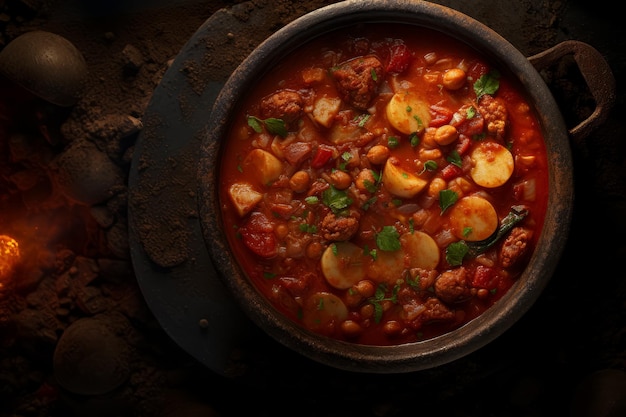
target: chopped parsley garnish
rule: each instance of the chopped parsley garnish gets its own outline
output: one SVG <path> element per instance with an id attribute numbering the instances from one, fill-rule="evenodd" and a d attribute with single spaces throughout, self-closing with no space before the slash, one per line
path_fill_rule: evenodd
<path id="1" fill-rule="evenodd" d="M 484 94 L 493 95 L 496 93 L 499 88 L 499 72 L 495 70 L 483 75 L 474 83 L 474 90 L 477 96 L 477 100 L 481 98 Z"/>
<path id="2" fill-rule="evenodd" d="M 351 153 L 346 151 L 342 153 L 341 158 L 343 162 L 341 162 L 339 167 L 343 172 L 346 168 L 347 163 L 353 158 L 351 157 L 353 157 Z"/>
<path id="3" fill-rule="evenodd" d="M 353 200 L 349 198 L 346 192 L 342 190 L 337 190 L 332 184 L 328 189 L 324 190 L 322 194 L 322 199 L 324 204 L 329 207 L 334 214 L 338 214 L 342 212 L 352 204 Z"/>
<path id="4" fill-rule="evenodd" d="M 364 126 L 370 118 L 371 116 L 368 114 L 362 114 L 358 116 L 355 119 L 356 122 L 359 127 L 364 127 Z"/>
<path id="5" fill-rule="evenodd" d="M 305 233 L 316 233 L 317 231 L 317 226 L 308 224 L 307 223 L 303 223 L 299 225 L 299 230 Z"/>
<path id="6" fill-rule="evenodd" d="M 362 210 L 368 210 L 370 206 L 376 202 L 377 201 L 377 197 L 373 197 L 365 201 L 363 205 L 361 207 Z"/>
<path id="7" fill-rule="evenodd" d="M 418 115 L 414 115 L 413 117 L 417 122 L 418 126 L 418 130 L 421 131 L 423 130 L 423 122 L 419 116 Z"/>
<path id="8" fill-rule="evenodd" d="M 421 277 L 420 277 L 419 273 L 414 277 L 416 278 L 412 278 L 410 274 L 407 274 L 406 278 L 405 280 L 408 286 L 417 291 L 421 290 L 420 281 Z"/>
<path id="9" fill-rule="evenodd" d="M 376 236 L 376 243 L 379 249 L 385 251 L 396 251 L 401 249 L 401 246 L 399 238 L 400 236 L 398 232 L 394 226 L 384 226 L 380 232 Z"/>
<path id="10" fill-rule="evenodd" d="M 410 143 L 412 147 L 414 147 L 418 146 L 420 142 L 420 138 L 417 132 L 414 132 L 409 135 L 409 137 Z"/>
<path id="11" fill-rule="evenodd" d="M 313 205 L 319 203 L 319 198 L 316 196 L 309 196 L 304 199 L 304 201 L 308 204 Z"/>
<path id="12" fill-rule="evenodd" d="M 281 136 L 283 138 L 287 136 L 288 132 L 284 120 L 277 118 L 268 118 L 263 120 L 257 117 L 253 116 L 247 116 L 247 123 L 255 132 L 260 133 L 262 132 L 262 126 L 266 126 L 265 127 L 269 133 Z"/>
<path id="13" fill-rule="evenodd" d="M 398 285 L 394 286 L 390 297 L 385 297 L 386 293 L 386 286 L 383 282 L 377 286 L 374 296 L 367 300 L 374 306 L 374 319 L 376 323 L 379 323 L 382 318 L 383 312 L 384 312 L 382 302 L 386 301 L 390 301 L 395 304 L 397 303 L 397 294 L 400 288 Z"/>
<path id="14" fill-rule="evenodd" d="M 389 136 L 387 142 L 387 146 L 391 149 L 392 149 L 396 148 L 399 144 L 399 140 L 398 138 L 394 136 Z"/>
<path id="15" fill-rule="evenodd" d="M 447 246 L 446 251 L 446 261 L 452 266 L 457 266 L 461 265 L 464 257 L 468 253 L 469 249 L 467 245 L 464 241 L 458 241 L 451 244 Z"/>
<path id="16" fill-rule="evenodd" d="M 421 174 L 425 172 L 426 171 L 435 171 L 438 167 L 438 165 L 436 161 L 433 160 L 429 160 L 425 162 L 422 171 L 419 173 Z"/>
<path id="17" fill-rule="evenodd" d="M 462 167 L 462 161 L 461 157 L 459 153 L 456 149 L 454 149 L 447 155 L 446 160 L 452 164 L 460 168 Z"/>
<path id="18" fill-rule="evenodd" d="M 439 203 L 442 215 L 447 209 L 456 203 L 458 199 L 458 195 L 455 191 L 448 189 L 444 189 L 439 192 Z"/>

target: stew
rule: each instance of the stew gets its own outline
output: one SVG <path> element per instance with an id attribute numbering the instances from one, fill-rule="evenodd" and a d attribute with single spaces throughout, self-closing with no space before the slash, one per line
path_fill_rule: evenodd
<path id="1" fill-rule="evenodd" d="M 483 313 L 507 292 L 523 272 L 543 226 L 548 190 L 547 160 L 541 126 L 517 81 L 468 45 L 431 29 L 391 24 L 365 24 L 337 31 L 312 40 L 283 58 L 252 87 L 238 109 L 223 145 L 219 171 L 220 202 L 228 241 L 243 271 L 275 308 L 312 332 L 350 342 L 372 345 L 393 345 L 429 339 L 456 329 Z"/>

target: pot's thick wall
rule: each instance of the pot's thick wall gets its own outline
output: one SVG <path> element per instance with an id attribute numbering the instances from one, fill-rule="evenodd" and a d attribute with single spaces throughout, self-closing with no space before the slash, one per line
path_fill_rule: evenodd
<path id="1" fill-rule="evenodd" d="M 349 0 L 319 9 L 292 22 L 268 38 L 241 64 L 228 80 L 215 103 L 203 142 L 199 173 L 201 202 L 200 211 L 204 237 L 209 251 L 222 278 L 241 307 L 257 325 L 281 343 L 318 362 L 349 371 L 379 373 L 401 373 L 428 369 L 456 360 L 482 347 L 502 334 L 524 315 L 537 299 L 550 279 L 559 260 L 568 236 L 574 196 L 573 185 L 573 167 L 568 133 L 559 109 L 543 79 L 525 56 L 498 34 L 481 23 L 455 10 L 424 1 L 381 2 L 374 0 Z M 228 129 L 231 115 L 237 109 L 238 101 L 257 79 L 284 55 L 312 38 L 340 28 L 366 22 L 389 22 L 427 27 L 464 41 L 468 46 L 477 49 L 497 65 L 510 71 L 525 88 L 542 124 L 549 160 L 549 202 L 544 227 L 528 266 L 514 287 L 495 305 L 479 317 L 458 330 L 427 341 L 391 347 L 362 346 L 319 337 L 306 331 L 276 312 L 250 283 L 232 255 L 224 234 L 217 194 L 220 144 Z"/>

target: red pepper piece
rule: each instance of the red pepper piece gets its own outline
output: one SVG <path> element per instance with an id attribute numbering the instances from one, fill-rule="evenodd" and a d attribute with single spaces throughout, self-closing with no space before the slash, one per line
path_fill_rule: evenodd
<path id="1" fill-rule="evenodd" d="M 462 169 L 456 165 L 452 164 L 449 164 L 443 168 L 441 172 L 442 176 L 443 179 L 447 181 L 459 176 L 462 174 Z"/>
<path id="2" fill-rule="evenodd" d="M 407 69 L 410 64 L 412 57 L 411 52 L 405 44 L 397 44 L 390 46 L 390 57 L 388 65 L 386 67 L 386 71 L 392 73 L 398 74 L 403 72 Z"/>
<path id="3" fill-rule="evenodd" d="M 259 212 L 253 212 L 247 221 L 239 230 L 243 242 L 251 251 L 260 256 L 266 258 L 274 257 L 277 253 L 277 242 L 273 230 L 273 226 L 267 217 L 263 214 Z"/>
<path id="4" fill-rule="evenodd" d="M 332 149 L 324 146 L 319 146 L 312 160 L 311 165 L 312 168 L 321 168 L 331 159 L 332 155 Z"/>
<path id="5" fill-rule="evenodd" d="M 472 284 L 474 287 L 483 288 L 487 289 L 492 290 L 496 288 L 498 284 L 497 280 L 493 280 L 496 276 L 494 269 L 483 265 L 479 265 L 476 269 L 474 275 L 472 279 Z"/>

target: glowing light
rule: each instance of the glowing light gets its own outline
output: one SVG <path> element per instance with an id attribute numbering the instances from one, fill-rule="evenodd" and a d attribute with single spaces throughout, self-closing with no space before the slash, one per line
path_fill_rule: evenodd
<path id="1" fill-rule="evenodd" d="M 4 287 L 4 282 L 8 280 L 20 258 L 19 246 L 17 241 L 9 236 L 5 235 L 0 235 L 0 288 Z"/>

